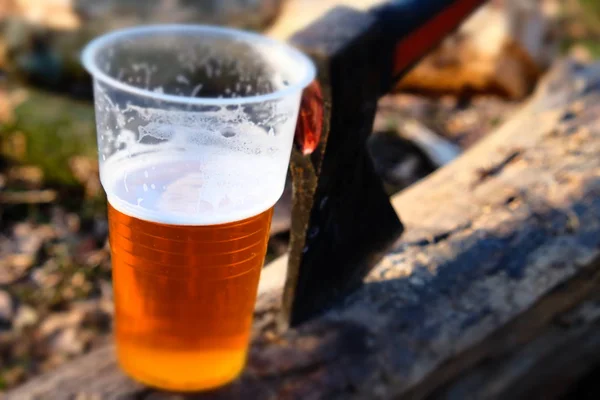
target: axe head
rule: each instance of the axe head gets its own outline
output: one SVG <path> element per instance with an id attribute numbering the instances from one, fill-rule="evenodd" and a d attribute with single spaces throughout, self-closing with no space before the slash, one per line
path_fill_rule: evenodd
<path id="1" fill-rule="evenodd" d="M 361 12 L 345 7 L 336 8 L 294 36 L 291 41 L 314 59 L 319 71 L 318 80 L 304 91 L 296 136 L 296 147 L 292 154 L 293 199 L 290 250 L 280 323 L 282 328 L 299 324 L 329 309 L 360 285 L 364 277 L 379 259 L 382 252 L 402 234 L 403 227 L 385 192 L 367 151 L 367 140 L 372 130 L 378 98 L 390 90 L 404 73 L 464 20 L 483 0 L 402 0 L 388 3 L 368 12 Z"/>

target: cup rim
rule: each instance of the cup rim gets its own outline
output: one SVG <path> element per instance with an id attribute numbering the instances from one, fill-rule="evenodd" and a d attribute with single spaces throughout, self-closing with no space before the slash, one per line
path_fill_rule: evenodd
<path id="1" fill-rule="evenodd" d="M 122 91 L 135 95 L 167 102 L 179 103 L 189 105 L 214 105 L 221 106 L 257 103 L 280 99 L 295 92 L 303 90 L 316 78 L 316 67 L 310 58 L 299 50 L 288 44 L 263 35 L 233 28 L 196 24 L 160 24 L 158 25 L 147 25 L 130 28 L 119 29 L 102 35 L 94 39 L 86 45 L 81 54 L 81 61 L 85 69 L 91 74 L 94 79 L 102 82 Z M 166 33 L 208 33 L 226 35 L 236 38 L 245 39 L 250 42 L 269 44 L 277 47 L 288 57 L 298 64 L 302 64 L 303 77 L 290 85 L 265 94 L 231 98 L 195 97 L 162 93 L 133 86 L 110 76 L 100 69 L 94 59 L 96 55 L 104 46 L 113 41 L 145 34 Z"/>

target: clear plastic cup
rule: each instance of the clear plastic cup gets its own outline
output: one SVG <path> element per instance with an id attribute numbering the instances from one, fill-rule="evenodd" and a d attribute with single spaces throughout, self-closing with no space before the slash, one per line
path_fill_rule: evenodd
<path id="1" fill-rule="evenodd" d="M 140 27 L 113 32 L 91 42 L 83 52 L 83 64 L 93 77 L 101 180 L 109 201 L 109 220 L 116 316 L 115 325 L 118 359 L 126 374 L 149 385 L 174 390 L 202 390 L 222 385 L 236 378 L 244 366 L 258 282 L 265 254 L 273 205 L 283 192 L 302 91 L 315 77 L 315 67 L 305 55 L 289 46 L 256 34 L 231 29 L 203 26 L 169 25 Z"/>

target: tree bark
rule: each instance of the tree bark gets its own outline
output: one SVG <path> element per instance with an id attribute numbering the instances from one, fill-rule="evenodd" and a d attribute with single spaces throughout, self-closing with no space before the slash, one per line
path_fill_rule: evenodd
<path id="1" fill-rule="evenodd" d="M 600 347 L 597 332 L 600 320 L 597 298 L 600 286 L 600 93 L 600 64 L 585 68 L 564 62 L 547 77 L 530 103 L 508 123 L 451 164 L 392 199 L 408 230 L 367 277 L 361 288 L 322 317 L 279 335 L 274 330 L 275 314 L 278 310 L 284 262 L 266 268 L 255 317 L 255 333 L 247 368 L 239 381 L 218 391 L 188 397 L 200 399 L 249 398 L 266 399 L 387 399 L 401 396 L 405 399 L 439 398 L 443 399 L 556 398 L 600 361 Z M 152 391 L 129 380 L 118 371 L 111 346 L 96 351 L 8 393 L 8 399 L 179 399 L 183 397 Z M 549 390 L 547 379 L 551 379 L 556 391 Z M 553 380 L 561 370 L 561 380 Z"/>

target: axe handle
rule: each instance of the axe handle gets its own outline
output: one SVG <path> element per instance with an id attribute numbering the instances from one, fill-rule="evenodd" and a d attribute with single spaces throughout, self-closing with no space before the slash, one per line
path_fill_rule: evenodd
<path id="1" fill-rule="evenodd" d="M 396 0 L 374 8 L 371 11 L 376 17 L 383 31 L 384 38 L 393 42 L 393 55 L 390 79 L 384 83 L 384 92 L 389 91 L 401 77 L 405 74 L 421 59 L 453 31 L 474 11 L 486 0 Z"/>

